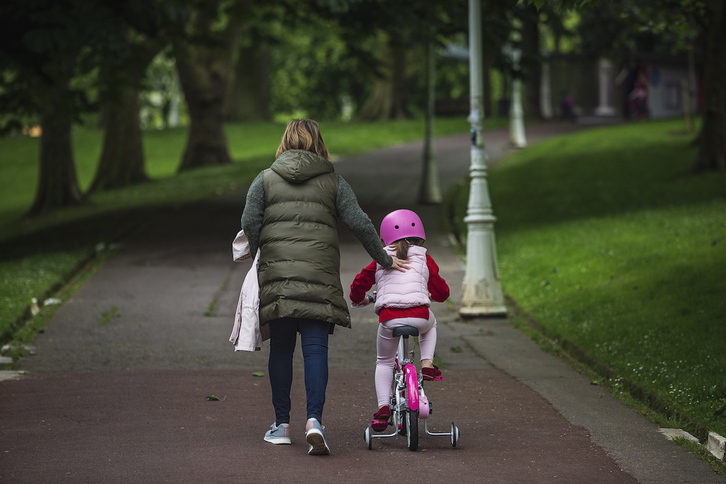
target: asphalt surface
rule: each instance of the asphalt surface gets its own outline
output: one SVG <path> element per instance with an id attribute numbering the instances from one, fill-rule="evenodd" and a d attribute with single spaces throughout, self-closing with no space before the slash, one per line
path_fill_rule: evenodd
<path id="1" fill-rule="evenodd" d="M 538 346 L 503 319 L 460 319 L 457 311 L 464 269 L 439 225 L 441 207 L 416 204 L 422 145 L 412 143 L 336 162 L 336 170 L 346 178 L 376 225 L 387 211 L 405 207 L 419 211 L 426 225 L 429 249 L 453 290 L 451 301 L 433 306 L 439 322 L 437 357 L 445 362 L 444 380 L 426 385 L 433 412 L 427 422 L 433 431 L 447 431 L 454 420 L 462 435 L 454 448 L 448 438 L 422 434 L 418 452 L 408 451 L 404 437 L 374 440 L 372 451 L 364 443 L 363 432 L 376 407 L 373 384 L 376 321 L 371 308 L 353 309 L 353 330 L 337 329 L 331 339 L 330 376 L 324 420 L 331 456 L 308 456 L 303 434 L 305 417 L 302 372 L 295 374 L 291 446 L 274 446 L 261 440 L 274 418 L 266 375 L 267 348 L 255 353 L 235 352 L 229 340 L 239 288 L 250 263 L 232 263 L 231 242 L 237 231 L 244 201 L 244 192 L 193 205 L 158 211 L 124 239 L 118 253 L 60 308 L 35 343 L 37 355 L 21 359 L 17 366 L 24 374 L 5 373 L 0 386 L 0 483 L 121 483 L 362 482 L 416 480 L 437 483 L 724 483 L 704 462 L 661 435 L 656 426 Z M 436 152 L 442 186 L 447 187 L 467 174 L 470 156 L 468 135 L 437 139 Z M 370 259 L 351 234 L 341 229 L 342 279 L 345 288 Z M 575 125 L 554 123 L 527 129 L 529 143 L 580 128 Z M 491 163 L 507 153 L 507 132 L 484 133 Z"/>

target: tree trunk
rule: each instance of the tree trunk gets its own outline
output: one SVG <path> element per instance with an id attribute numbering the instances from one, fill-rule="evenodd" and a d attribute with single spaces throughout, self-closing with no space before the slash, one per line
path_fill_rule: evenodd
<path id="1" fill-rule="evenodd" d="M 164 45 L 151 40 L 140 40 L 133 47 L 133 55 L 114 72 L 101 73 L 106 83 L 106 91 L 102 94 L 101 116 L 103 120 L 104 138 L 101 156 L 94 180 L 91 187 L 91 191 L 103 190 L 123 187 L 148 181 L 145 169 L 145 163 L 140 116 L 139 90 L 149 65 Z"/>
<path id="2" fill-rule="evenodd" d="M 185 60 L 177 60 L 177 67 L 181 84 L 184 92 L 190 117 L 190 123 L 186 145 L 179 168 L 179 172 L 198 167 L 220 165 L 230 163 L 231 159 L 228 151 L 226 135 L 223 127 L 224 118 L 223 114 L 224 100 L 226 96 L 226 83 L 220 80 L 221 73 L 215 75 L 202 64 L 198 64 Z"/>
<path id="3" fill-rule="evenodd" d="M 699 148 L 697 158 L 692 168 L 693 172 L 713 171 L 726 172 L 726 81 L 726 16 L 726 3 L 721 0 L 709 0 L 706 4 L 709 11 L 709 18 L 705 66 L 703 120 L 701 132 L 699 138 Z"/>
<path id="4" fill-rule="evenodd" d="M 407 75 L 407 54 L 408 50 L 401 45 L 392 47 L 393 59 L 393 68 L 392 72 L 393 76 L 393 111 L 391 114 L 391 119 L 409 119 L 411 116 L 408 106 L 409 79 Z"/>
<path id="5" fill-rule="evenodd" d="M 116 99 L 106 100 L 102 106 L 105 125 L 104 138 L 100 162 L 90 191 L 104 190 L 123 187 L 148 181 L 145 169 L 145 161 L 143 149 L 142 132 L 139 119 L 139 92 L 135 87 L 121 87 Z"/>
<path id="6" fill-rule="evenodd" d="M 270 108 L 271 95 L 269 78 L 270 74 L 270 47 L 253 45 L 240 49 L 235 72 L 234 78 L 226 104 L 225 119 L 232 122 L 253 121 L 268 121 L 272 119 Z"/>
<path id="7" fill-rule="evenodd" d="M 224 130 L 224 106 L 234 71 L 237 58 L 236 52 L 243 29 L 242 19 L 249 2 L 238 2 L 238 7 L 229 13 L 226 28 L 212 41 L 193 44 L 181 40 L 174 44 L 177 71 L 187 104 L 190 117 L 190 124 L 186 145 L 179 168 L 179 172 L 199 167 L 227 164 L 231 162 Z M 192 27 L 192 31 L 201 36 L 208 34 L 218 19 L 201 10 L 195 13 Z"/>
<path id="8" fill-rule="evenodd" d="M 374 82 L 372 90 L 357 116 L 360 121 L 376 121 L 396 119 L 407 119 L 411 117 L 407 107 L 407 98 L 408 80 L 406 74 L 406 50 L 401 46 L 394 46 L 390 40 L 380 40 L 381 61 L 380 70 L 381 77 Z"/>
<path id="9" fill-rule="evenodd" d="M 84 200 L 78 184 L 74 161 L 72 141 L 73 99 L 69 86 L 70 81 L 67 79 L 54 85 L 43 85 L 39 89 L 42 109 L 41 116 L 41 123 L 42 133 L 40 145 L 40 165 L 36 195 L 28 216 L 35 216 L 47 213 L 56 209 L 80 204 Z"/>

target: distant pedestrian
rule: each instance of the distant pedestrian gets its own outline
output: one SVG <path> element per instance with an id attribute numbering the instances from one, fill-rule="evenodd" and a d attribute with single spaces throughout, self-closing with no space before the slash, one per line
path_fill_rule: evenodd
<path id="1" fill-rule="evenodd" d="M 241 222 L 253 255 L 260 248 L 258 275 L 260 291 L 259 325 L 268 325 L 270 332 L 270 349 L 268 366 L 275 420 L 263 440 L 276 444 L 290 444 L 290 394 L 293 376 L 293 356 L 299 332 L 304 359 L 307 414 L 305 437 L 309 445 L 308 454 L 327 455 L 330 450 L 324 435 L 322 421 L 328 377 L 328 338 L 335 325 L 350 327 L 350 317 L 340 281 L 340 256 L 337 231 L 338 219 L 348 226 L 371 256 L 383 267 L 404 270 L 406 264 L 386 253 L 368 216 L 362 211 L 350 186 L 335 172 L 317 123 L 311 120 L 293 120 L 287 126 L 273 164 L 258 175 L 249 188 Z"/>
<path id="2" fill-rule="evenodd" d="M 649 117 L 647 85 L 645 81 L 638 79 L 633 90 L 630 94 L 629 101 L 629 108 L 631 119 L 638 120 L 645 119 Z"/>
<path id="3" fill-rule="evenodd" d="M 573 121 L 577 121 L 577 116 L 575 110 L 575 103 L 573 97 L 569 93 L 563 92 L 561 99 L 561 107 L 562 115 L 563 119 Z"/>
<path id="4" fill-rule="evenodd" d="M 647 102 L 648 94 L 648 71 L 647 67 L 634 60 L 630 60 L 628 64 L 618 75 L 615 80 L 616 84 L 622 86 L 623 90 L 624 115 L 626 119 L 633 119 L 637 120 L 647 118 L 649 114 Z"/>
<path id="5" fill-rule="evenodd" d="M 423 246 L 426 239 L 423 223 L 415 212 L 403 209 L 391 212 L 382 220 L 380 234 L 387 252 L 392 256 L 410 262 L 409 270 L 404 272 L 386 271 L 374 260 L 357 275 L 351 285 L 350 298 L 355 306 L 365 306 L 371 302 L 366 293 L 375 283 L 377 291 L 375 302 L 375 312 L 380 316 L 377 336 L 377 357 L 375 373 L 375 387 L 379 407 L 370 423 L 374 431 L 384 431 L 387 427 L 391 412 L 389 404 L 398 339 L 393 336 L 393 328 L 406 325 L 418 327 L 422 373 L 425 381 L 441 380 L 441 371 L 433 362 L 437 339 L 436 319 L 429 308 L 431 300 L 442 302 L 449 298 L 450 290 L 446 282 L 439 274 L 439 268 Z"/>

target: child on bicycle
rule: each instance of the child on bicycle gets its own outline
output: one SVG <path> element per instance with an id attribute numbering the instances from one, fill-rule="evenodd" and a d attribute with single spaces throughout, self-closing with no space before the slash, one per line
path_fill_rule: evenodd
<path id="1" fill-rule="evenodd" d="M 375 385 L 378 403 L 378 409 L 371 422 L 374 431 L 386 430 L 391 413 L 389 405 L 398 340 L 392 334 L 394 328 L 406 325 L 418 327 L 422 373 L 425 381 L 441 380 L 441 371 L 433 362 L 437 336 L 435 317 L 429 309 L 431 301 L 444 302 L 449 296 L 450 290 L 446 282 L 439 274 L 439 268 L 423 246 L 426 239 L 423 223 L 418 215 L 410 210 L 401 209 L 389 213 L 381 222 L 380 235 L 386 250 L 390 255 L 409 262 L 407 271 L 389 271 L 373 261 L 358 274 L 351 285 L 350 299 L 354 306 L 364 306 L 374 301 L 366 293 L 375 284 L 377 288 L 375 311 L 379 316 L 377 343 L 377 357 L 375 373 Z"/>

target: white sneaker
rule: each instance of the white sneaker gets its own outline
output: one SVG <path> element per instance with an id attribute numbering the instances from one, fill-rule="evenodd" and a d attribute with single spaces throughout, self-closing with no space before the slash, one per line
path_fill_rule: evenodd
<path id="1" fill-rule="evenodd" d="M 265 432 L 264 440 L 273 444 L 291 444 L 289 424 L 285 423 L 278 426 L 274 422 L 266 433 Z"/>
<path id="2" fill-rule="evenodd" d="M 312 423 L 312 428 L 304 433 L 309 446 L 308 455 L 330 455 L 330 450 L 327 444 L 324 434 L 324 428 L 317 419 L 312 418 L 307 421 Z"/>

